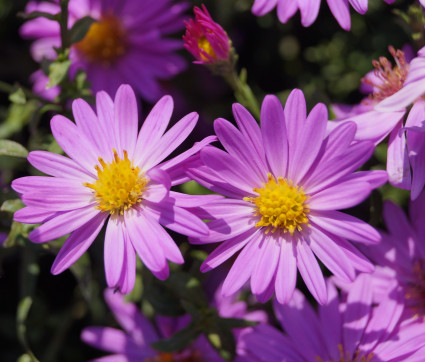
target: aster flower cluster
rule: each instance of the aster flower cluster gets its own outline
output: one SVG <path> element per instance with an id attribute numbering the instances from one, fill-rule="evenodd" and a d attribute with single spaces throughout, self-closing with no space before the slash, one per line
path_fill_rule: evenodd
<path id="1" fill-rule="evenodd" d="M 402 47 L 385 44 L 390 55 L 379 56 L 368 69 L 356 63 L 361 95 L 352 93 L 351 100 L 360 99 L 357 104 L 345 104 L 347 97 L 322 96 L 317 77 L 313 88 L 301 74 L 305 61 L 326 60 L 336 47 L 315 49 L 310 43 L 297 42 L 295 35 L 311 31 L 297 28 L 297 12 L 304 28 L 317 21 L 332 26 L 320 12 L 321 0 L 252 0 L 249 6 L 258 19 L 245 9 L 257 36 L 270 30 L 265 46 L 270 47 L 275 32 L 285 34 L 277 46 L 286 65 L 278 67 L 300 77 L 291 88 L 271 95 L 264 77 L 252 78 L 238 63 L 249 66 L 245 50 L 237 55 L 237 45 L 246 43 L 255 61 L 273 63 L 268 53 L 255 54 L 247 28 L 230 24 L 244 12 L 244 4 L 230 11 L 223 5 L 193 7 L 193 17 L 187 13 L 191 3 L 178 0 L 71 0 L 29 1 L 20 16 L 25 20 L 19 31 L 21 37 L 30 41 L 30 54 L 38 65 L 28 80 L 31 88 L 0 81 L 0 91 L 7 91 L 10 104 L 0 128 L 1 199 L 0 268 L 7 283 L 0 296 L 16 309 L 17 339 L 25 350 L 19 361 L 70 360 L 167 362 L 176 361 L 363 361 L 425 361 L 425 46 L 425 17 L 423 0 L 395 11 L 412 33 L 414 41 Z M 355 21 L 369 22 L 368 0 L 327 0 L 327 4 L 338 23 L 335 38 L 350 39 L 350 6 L 358 13 Z M 220 102 L 226 82 L 233 92 L 236 102 Z M 387 9 L 395 0 L 385 0 L 369 12 Z M 332 59 L 323 76 L 339 70 Z M 276 8 L 280 25 L 265 15 Z M 194 58 L 191 66 L 179 50 Z M 6 349 L 5 360 L 18 358 Z M 8 286 L 20 283 L 15 294 Z M 305 58 L 297 48 L 306 45 Z M 352 33 L 362 33 L 358 22 Z M 8 327 L 9 316 L 0 315 Z M 7 332 L 0 322 L 0 335 Z"/>

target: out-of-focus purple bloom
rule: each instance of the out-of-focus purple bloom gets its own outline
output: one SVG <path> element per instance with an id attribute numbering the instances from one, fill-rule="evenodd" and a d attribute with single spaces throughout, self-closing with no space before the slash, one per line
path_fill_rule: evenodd
<path id="1" fill-rule="evenodd" d="M 425 169 L 422 165 L 425 161 L 425 105 L 425 101 L 419 97 L 420 92 L 411 101 L 416 100 L 405 121 L 406 109 L 402 106 L 390 108 L 381 107 L 387 100 L 392 99 L 403 90 L 411 78 L 412 70 L 416 75 L 421 59 L 420 55 L 409 63 L 410 56 L 405 56 L 405 52 L 391 47 L 389 49 L 395 60 L 396 65 L 392 66 L 388 59 L 383 57 L 373 63 L 376 70 L 367 74 L 363 79 L 363 91 L 370 94 L 360 104 L 352 107 L 341 105 L 334 106 L 334 110 L 340 122 L 352 121 L 357 124 L 356 140 L 368 140 L 378 144 L 389 135 L 387 159 L 387 168 L 390 183 L 399 188 L 411 190 L 411 198 L 415 199 L 422 190 L 425 183 Z M 329 128 L 331 129 L 340 123 L 338 122 L 329 122 Z M 409 88 L 415 91 L 419 89 L 414 87 Z M 423 62 L 422 71 L 425 69 Z"/>
<path id="2" fill-rule="evenodd" d="M 157 316 L 156 321 L 158 332 L 140 312 L 134 304 L 125 302 L 123 296 L 110 290 L 105 290 L 105 299 L 116 319 L 125 331 L 107 327 L 88 327 L 83 330 L 81 336 L 82 340 L 94 347 L 114 354 L 93 361 L 124 361 L 128 362 L 145 361 L 203 361 L 210 362 L 223 361 L 204 336 L 199 337 L 195 342 L 181 351 L 173 353 L 162 353 L 153 349 L 150 344 L 161 339 L 169 337 L 186 326 L 191 321 L 188 315 L 176 318 Z M 267 322 L 265 312 L 248 312 L 246 303 L 232 299 L 218 297 L 214 302 L 221 317 L 226 318 L 241 318 L 258 322 Z M 235 336 L 238 341 L 238 336 L 244 333 L 248 328 L 235 330 Z M 245 351 L 241 349 L 241 354 Z"/>
<path id="3" fill-rule="evenodd" d="M 196 59 L 193 63 L 204 64 L 210 64 L 218 62 L 229 61 L 230 57 L 231 42 L 227 34 L 221 26 L 212 19 L 204 4 L 201 9 L 194 6 L 195 20 L 191 19 L 185 23 L 186 27 L 186 33 L 183 37 L 184 42 L 184 46 Z"/>
<path id="4" fill-rule="evenodd" d="M 138 117 L 136 96 L 130 86 L 124 85 L 118 89 L 114 102 L 105 92 L 97 92 L 96 113 L 83 99 L 77 99 L 72 105 L 76 124 L 61 115 L 54 116 L 51 122 L 52 132 L 57 142 L 69 157 L 42 151 L 31 152 L 27 160 L 36 168 L 50 176 L 29 176 L 13 180 L 12 188 L 21 194 L 26 207 L 16 212 L 14 216 L 16 221 L 33 224 L 38 223 L 42 224 L 29 234 L 30 240 L 36 243 L 43 243 L 71 233 L 55 259 L 51 272 L 58 275 L 75 262 L 88 249 L 106 222 L 104 257 L 107 286 L 118 287 L 124 293 L 131 291 L 134 284 L 137 253 L 145 265 L 157 278 L 166 279 L 169 273 L 167 260 L 177 263 L 183 263 L 183 258 L 177 246 L 162 226 L 183 234 L 198 237 L 209 232 L 204 222 L 182 207 L 199 205 L 198 198 L 170 191 L 170 186 L 182 181 L 180 163 L 216 138 L 209 137 L 173 159 L 163 162 L 188 136 L 196 124 L 198 115 L 194 112 L 186 116 L 164 134 L 170 120 L 173 108 L 172 98 L 166 95 L 156 104 L 138 132 Z"/>
<path id="5" fill-rule="evenodd" d="M 328 305 L 319 307 L 317 313 L 312 307 L 301 292 L 297 290 L 288 305 L 281 305 L 275 302 L 274 307 L 275 314 L 286 333 L 280 331 L 266 324 L 257 325 L 248 333 L 243 336 L 241 343 L 247 349 L 247 353 L 254 361 L 274 362 L 289 361 L 293 362 L 328 361 L 362 361 L 366 362 L 397 361 L 418 361 L 423 360 L 423 355 L 417 359 L 410 359 L 416 352 L 425 346 L 425 324 L 412 324 L 407 321 L 399 320 L 403 313 L 403 305 L 398 302 L 404 297 L 399 290 L 394 290 L 392 295 L 377 306 L 373 306 L 372 299 L 373 288 L 369 275 L 361 274 L 352 285 L 347 295 L 341 299 L 332 283 L 328 283 Z"/>
<path id="6" fill-rule="evenodd" d="M 113 96 L 122 83 L 130 83 L 142 97 L 149 101 L 156 101 L 163 92 L 159 84 L 159 80 L 168 79 L 185 69 L 185 60 L 174 52 L 182 47 L 182 42 L 168 37 L 169 34 L 179 31 L 183 28 L 183 13 L 187 8 L 187 3 L 179 2 L 174 3 L 170 0 L 124 0 L 120 1 L 100 0 L 71 0 L 69 4 L 69 26 L 73 25 L 77 20 L 85 16 L 92 16 L 97 22 L 92 24 L 84 39 L 71 47 L 70 57 L 72 61 L 70 72 L 72 77 L 79 68 L 85 70 L 93 92 L 103 90 Z M 60 47 L 60 31 L 58 23 L 44 18 L 37 18 L 25 23 L 21 29 L 21 35 L 26 38 L 35 40 L 30 49 L 35 60 L 40 61 L 44 58 L 56 59 L 55 47 Z M 40 11 L 55 14 L 61 12 L 57 1 L 49 2 L 45 1 L 39 2 L 32 1 L 27 5 L 26 12 Z M 43 85 L 43 77 L 35 76 L 35 92 Z"/>
<path id="7" fill-rule="evenodd" d="M 282 23 L 286 23 L 299 9 L 301 16 L 301 22 L 303 26 L 308 27 L 315 21 L 318 15 L 321 3 L 321 0 L 255 0 L 252 9 L 252 11 L 255 15 L 260 16 L 264 15 L 277 7 L 277 14 L 279 19 Z M 360 14 L 365 14 L 368 9 L 368 0 L 327 0 L 327 3 L 332 13 L 339 24 L 344 30 L 350 30 L 351 24 L 349 4 Z M 387 4 L 392 4 L 396 0 L 384 0 Z"/>
<path id="8" fill-rule="evenodd" d="M 207 224 L 211 232 L 205 237 L 191 237 L 190 242 L 201 244 L 223 242 L 207 258 L 200 269 L 204 272 L 213 269 L 240 251 L 223 284 L 223 295 L 231 295 L 237 291 L 250 279 L 252 291 L 261 302 L 267 300 L 275 293 L 280 303 L 288 303 L 295 289 L 297 269 L 314 297 L 323 305 L 327 302 L 326 283 L 315 256 L 334 274 L 351 281 L 355 278 L 355 271 L 372 272 L 373 266 L 347 239 L 366 244 L 380 242 L 379 233 L 365 222 L 336 210 L 352 207 L 364 200 L 372 190 L 387 181 L 387 173 L 383 171 L 354 172 L 371 156 L 374 147 L 371 142 L 352 143 L 356 129 L 355 123 L 342 124 L 327 135 L 328 114 L 324 104 L 317 104 L 307 117 L 304 95 L 300 90 L 294 90 L 289 96 L 284 110 L 278 98 L 270 95 L 264 99 L 261 110 L 261 129 L 247 110 L 239 104 L 234 104 L 233 111 L 239 130 L 225 119 L 217 119 L 214 124 L 216 134 L 227 152 L 208 146 L 186 165 L 189 176 L 204 186 L 229 198 L 211 202 L 192 211 L 202 218 L 210 220 Z"/>
<path id="9" fill-rule="evenodd" d="M 425 191 L 423 191 L 416 200 L 410 202 L 409 215 L 409 220 L 400 207 L 389 201 L 385 201 L 383 215 L 388 232 L 382 232 L 382 243 L 361 249 L 376 265 L 376 269 L 371 275 L 374 285 L 374 299 L 379 302 L 388 297 L 395 282 L 396 286 L 402 289 L 404 297 L 403 302 L 406 307 L 405 317 L 418 316 L 422 324 L 425 317 Z"/>

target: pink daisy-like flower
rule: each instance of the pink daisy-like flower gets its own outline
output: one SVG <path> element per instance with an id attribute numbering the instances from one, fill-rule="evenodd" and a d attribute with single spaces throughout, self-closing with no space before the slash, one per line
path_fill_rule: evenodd
<path id="1" fill-rule="evenodd" d="M 252 11 L 255 15 L 260 16 L 264 15 L 271 11 L 277 6 L 277 14 L 280 22 L 285 23 L 299 10 L 301 15 L 301 22 L 303 26 L 308 27 L 315 21 L 318 15 L 321 3 L 321 0 L 255 0 L 252 9 Z M 349 4 L 360 14 L 365 14 L 368 9 L 368 0 L 327 0 L 327 3 L 333 15 L 341 27 L 345 30 L 350 30 L 351 26 L 351 22 Z M 387 4 L 392 4 L 396 0 L 384 0 Z"/>
<path id="2" fill-rule="evenodd" d="M 410 218 L 408 219 L 400 207 L 388 200 L 384 205 L 383 217 L 389 232 L 382 232 L 382 242 L 378 245 L 370 246 L 361 250 L 376 263 L 376 269 L 371 275 L 374 286 L 374 298 L 378 303 L 389 296 L 392 292 L 393 287 L 401 288 L 404 296 L 403 302 L 406 310 L 405 317 L 409 318 L 413 316 L 420 317 L 418 322 L 423 323 L 425 313 L 425 191 L 423 191 L 416 200 L 410 202 Z M 344 285 L 344 288 L 350 288 L 350 285 Z"/>
<path id="3" fill-rule="evenodd" d="M 201 9 L 194 6 L 195 20 L 191 19 L 185 23 L 186 27 L 186 33 L 183 37 L 184 42 L 184 47 L 195 57 L 196 61 L 193 63 L 204 64 L 209 64 L 221 61 L 229 61 L 230 57 L 231 42 L 227 34 L 221 26 L 212 19 L 204 4 Z"/>
<path id="4" fill-rule="evenodd" d="M 353 283 L 347 295 L 341 299 L 332 283 L 328 283 L 328 305 L 319 307 L 317 313 L 312 307 L 301 292 L 297 290 L 289 304 L 284 306 L 274 302 L 275 314 L 286 333 L 285 334 L 273 327 L 263 324 L 253 327 L 252 332 L 243 335 L 243 342 L 248 354 L 255 361 L 277 362 L 286 361 L 296 362 L 327 361 L 379 362 L 384 361 L 423 361 L 423 354 L 417 358 L 411 357 L 425 346 L 425 325 L 413 325 L 399 319 L 403 312 L 403 306 L 397 302 L 403 298 L 402 294 L 398 291 L 377 306 L 373 306 L 372 299 L 373 288 L 368 275 L 363 274 Z"/>
<path id="5" fill-rule="evenodd" d="M 199 236 L 207 234 L 206 224 L 180 206 L 195 205 L 198 199 L 170 191 L 171 185 L 180 181 L 179 163 L 215 139 L 210 137 L 173 159 L 163 162 L 186 138 L 195 126 L 198 116 L 195 112 L 187 115 L 165 133 L 172 113 L 173 105 L 172 98 L 166 95 L 154 106 L 138 134 L 138 115 L 135 94 L 127 84 L 119 88 L 114 101 L 104 92 L 97 93 L 96 114 L 84 100 L 78 99 L 72 105 L 76 124 L 59 114 L 52 118 L 51 127 L 54 138 L 70 158 L 44 151 L 34 151 L 29 154 L 28 160 L 34 167 L 51 176 L 29 176 L 13 180 L 12 188 L 21 194 L 26 207 L 16 212 L 14 217 L 16 221 L 32 224 L 43 223 L 29 234 L 30 240 L 36 243 L 43 243 L 71 233 L 55 259 L 51 270 L 53 274 L 61 273 L 76 261 L 88 248 L 106 223 L 104 254 L 106 280 L 109 287 L 118 287 L 124 294 L 132 290 L 134 283 L 137 253 L 145 265 L 157 278 L 166 279 L 169 273 L 167 260 L 177 263 L 183 263 L 183 258 L 177 246 L 162 226 L 186 235 Z"/>
<path id="6" fill-rule="evenodd" d="M 71 0 L 69 4 L 69 26 L 73 25 L 77 20 L 85 16 L 92 16 L 97 22 L 92 24 L 88 32 L 83 40 L 71 46 L 70 57 L 72 61 L 70 72 L 72 77 L 79 68 L 85 70 L 93 92 L 104 90 L 112 96 L 123 82 L 131 84 L 142 97 L 149 101 L 156 101 L 162 93 L 158 80 L 169 79 L 184 69 L 185 65 L 184 59 L 174 52 L 182 47 L 181 40 L 169 38 L 168 35 L 183 29 L 183 13 L 187 8 L 187 4 L 180 2 L 175 3 L 171 0 L 124 0 L 120 1 L 100 0 Z M 40 61 L 44 58 L 56 59 L 55 47 L 60 47 L 60 31 L 58 23 L 44 18 L 37 18 L 24 24 L 21 29 L 21 35 L 26 38 L 35 40 L 31 47 L 31 51 L 35 60 Z M 55 14 L 60 12 L 59 1 L 55 0 L 51 2 L 31 2 L 27 5 L 26 12 L 40 11 Z M 41 87 L 46 78 L 43 73 L 34 79 L 36 89 Z"/>
<path id="7" fill-rule="evenodd" d="M 421 91 L 417 85 L 408 87 L 409 92 L 415 92 L 415 96 L 409 101 L 414 103 L 408 114 L 401 100 L 396 100 L 399 94 L 406 88 L 406 84 L 411 84 L 412 75 L 420 73 L 420 56 L 409 62 L 410 57 L 405 55 L 405 52 L 390 47 L 389 49 L 395 60 L 394 67 L 387 58 L 383 57 L 373 63 L 376 71 L 368 73 L 363 80 L 363 90 L 370 95 L 363 100 L 361 104 L 353 107 L 337 105 L 333 108 L 340 122 L 352 121 L 357 124 L 357 132 L 354 140 L 368 140 L 378 144 L 389 135 L 387 158 L 387 168 L 390 183 L 399 188 L 411 190 L 411 198 L 415 199 L 422 190 L 425 183 L 425 169 L 423 165 L 425 161 L 425 121 L 425 101 L 420 97 Z M 383 107 L 388 100 L 395 100 L 394 107 L 389 108 Z M 331 129 L 341 123 L 331 121 L 328 125 Z M 424 68 L 422 63 L 422 72 Z"/>
<path id="8" fill-rule="evenodd" d="M 281 303 L 286 303 L 291 299 L 296 283 L 297 267 L 313 296 L 322 304 L 327 302 L 326 284 L 315 255 L 335 274 L 346 280 L 353 281 L 356 271 L 372 272 L 373 266 L 347 239 L 366 244 L 380 242 L 379 233 L 365 222 L 336 210 L 352 207 L 364 200 L 372 190 L 386 182 L 388 174 L 384 171 L 372 171 L 354 172 L 371 156 L 374 147 L 371 142 L 352 143 L 356 129 L 355 123 L 342 124 L 327 135 L 328 114 L 324 104 L 317 104 L 307 117 L 305 100 L 301 90 L 295 90 L 290 94 L 284 110 L 276 96 L 267 96 L 263 102 L 261 112 L 261 129 L 246 109 L 238 104 L 234 105 L 233 111 L 239 130 L 223 118 L 214 122 L 216 134 L 227 152 L 211 147 L 204 148 L 200 153 L 200 159 L 195 158 L 186 164 L 188 175 L 204 186 L 229 198 L 212 202 L 194 210 L 201 218 L 211 220 L 207 224 L 211 232 L 207 237 L 191 237 L 191 242 L 202 244 L 225 241 L 210 254 L 200 269 L 205 272 L 215 268 L 241 250 L 224 282 L 222 290 L 225 295 L 231 295 L 243 286 L 247 280 L 251 278 L 251 289 L 260 301 L 268 300 L 276 291 L 276 296 Z"/>
<path id="9" fill-rule="evenodd" d="M 93 361 L 114 361 L 118 362 L 161 361 L 199 361 L 214 362 L 223 360 L 211 346 L 204 336 L 199 337 L 189 346 L 180 351 L 173 353 L 162 353 L 152 348 L 150 344 L 161 339 L 169 337 L 189 324 L 191 318 L 187 315 L 177 318 L 157 316 L 156 321 L 159 333 L 152 325 L 140 312 L 136 305 L 125 302 L 123 297 L 118 293 L 114 293 L 110 290 L 105 290 L 105 299 L 116 319 L 125 331 L 107 327 L 87 327 L 82 332 L 81 337 L 84 342 L 94 347 L 114 354 L 100 358 Z M 224 318 L 237 318 L 260 322 L 266 322 L 267 318 L 264 312 L 247 312 L 246 302 L 220 298 L 215 300 L 219 315 Z M 235 330 L 235 334 L 239 335 L 246 330 Z"/>

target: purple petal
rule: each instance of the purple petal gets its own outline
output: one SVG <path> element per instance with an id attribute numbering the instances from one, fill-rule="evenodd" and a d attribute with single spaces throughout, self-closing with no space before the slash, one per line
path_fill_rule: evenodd
<path id="1" fill-rule="evenodd" d="M 265 154 L 262 142 L 262 138 L 261 131 L 259 127 L 257 122 L 245 107 L 237 103 L 235 103 L 232 108 L 235 119 L 237 125 L 244 137 L 245 141 L 251 148 L 255 149 L 257 154 L 260 156 L 263 163 L 265 159 Z"/>
<path id="2" fill-rule="evenodd" d="M 57 115 L 51 119 L 51 129 L 54 137 L 65 153 L 92 175 L 94 177 L 95 166 L 98 162 L 98 155 L 95 149 L 91 145 L 82 132 L 79 131 L 76 125 L 63 116 Z"/>
<path id="3" fill-rule="evenodd" d="M 328 5 L 332 13 L 339 24 L 343 29 L 347 31 L 350 30 L 351 26 L 350 12 L 349 9 L 348 0 L 327 0 Z"/>
<path id="4" fill-rule="evenodd" d="M 222 292 L 223 296 L 227 297 L 232 295 L 238 291 L 247 281 L 250 277 L 255 265 L 255 261 L 258 257 L 259 245 L 264 240 L 263 233 L 259 232 L 258 233 L 254 233 L 246 245 L 236 259 L 224 281 L 222 288 Z"/>
<path id="5" fill-rule="evenodd" d="M 261 246 L 259 250 L 259 254 L 256 261 L 251 277 L 251 290 L 254 295 L 259 295 L 265 292 L 267 288 L 272 281 L 275 274 L 279 259 L 280 250 L 277 238 L 272 235 L 266 235 Z M 274 282 L 273 284 L 273 291 L 274 289 Z"/>
<path id="6" fill-rule="evenodd" d="M 357 350 L 362 337 L 370 315 L 372 299 L 372 289 L 367 276 L 365 274 L 361 274 L 351 286 L 347 299 L 347 305 L 343 317 L 343 336 L 344 350 L 348 355 L 352 355 Z"/>
<path id="7" fill-rule="evenodd" d="M 256 230 L 250 230 L 242 234 L 230 239 L 226 240 L 217 247 L 205 260 L 202 264 L 200 270 L 204 273 L 209 271 L 215 268 L 220 265 L 231 257 L 237 252 L 245 246 L 260 230 L 258 229 Z"/>
<path id="8" fill-rule="evenodd" d="M 315 227 L 311 227 L 309 238 L 310 242 L 310 248 L 318 258 L 332 273 L 343 281 L 348 283 L 353 281 L 355 277 L 355 271 L 353 266 L 350 261 L 329 235 Z"/>
<path id="9" fill-rule="evenodd" d="M 169 270 L 167 262 L 162 248 L 154 247 L 159 244 L 159 237 L 152 228 L 151 224 L 143 214 L 142 212 L 135 212 L 125 217 L 126 228 L 128 228 L 131 241 L 136 251 L 143 263 L 155 276 L 161 280 L 167 279 L 169 274 Z"/>
<path id="10" fill-rule="evenodd" d="M 126 335 L 123 331 L 107 327 L 87 327 L 82 331 L 81 338 L 84 342 L 92 346 L 108 352 L 127 354 L 144 357 L 143 348 L 145 346 L 139 346 L 134 343 L 129 336 Z"/>
<path id="11" fill-rule="evenodd" d="M 329 211 L 311 212 L 309 215 L 309 220 L 315 224 L 318 225 L 325 230 L 331 233 L 350 240 L 367 244 L 374 244 L 381 241 L 381 237 L 378 231 L 370 225 L 359 219 L 350 215 L 336 211 L 328 210 Z"/>
<path id="12" fill-rule="evenodd" d="M 299 123 L 298 138 L 296 144 L 290 147 L 290 158 L 288 166 L 288 175 L 295 183 L 299 183 L 313 163 L 321 147 L 325 137 L 326 127 L 328 120 L 328 114 L 325 105 L 319 103 L 312 110 L 305 121 Z"/>
<path id="13" fill-rule="evenodd" d="M 55 275 L 62 273 L 63 271 L 67 269 L 79 259 L 85 252 L 92 243 L 101 230 L 108 215 L 104 213 L 99 213 L 98 215 L 72 233 L 65 242 L 57 255 L 51 268 L 51 273 Z"/>
<path id="14" fill-rule="evenodd" d="M 300 10 L 301 16 L 301 22 L 304 27 L 307 27 L 311 25 L 316 19 L 319 11 L 320 5 L 320 1 L 314 0 L 301 0 L 303 1 L 298 1 L 298 5 Z"/>
<path id="15" fill-rule="evenodd" d="M 122 228 L 124 227 L 123 219 L 117 216 L 118 217 L 111 217 L 108 222 L 106 229 L 104 248 L 104 263 L 106 280 L 109 287 L 116 287 L 118 284 L 123 266 L 124 258 L 124 237 Z"/>
<path id="16" fill-rule="evenodd" d="M 118 90 L 115 97 L 115 112 L 114 116 L 115 122 L 115 131 L 119 136 L 120 148 L 127 151 L 130 159 L 134 158 L 133 157 L 136 144 L 136 137 L 138 129 L 138 114 L 136 97 L 132 88 L 128 85 L 121 85 Z"/>
<path id="17" fill-rule="evenodd" d="M 56 216 L 57 212 L 48 211 L 44 209 L 39 209 L 31 207 L 25 207 L 16 211 L 14 214 L 14 220 L 21 223 L 34 224 L 38 223 L 42 223 Z"/>
<path id="18" fill-rule="evenodd" d="M 327 293 L 326 286 L 322 272 L 316 259 L 313 253 L 310 248 L 307 244 L 305 240 L 299 240 L 296 245 L 297 259 L 297 265 L 301 275 L 307 287 L 319 304 L 327 304 Z"/>
<path id="19" fill-rule="evenodd" d="M 265 97 L 261 109 L 261 123 L 262 141 L 265 151 L 268 163 L 273 173 L 277 177 L 282 177 L 286 175 L 288 159 L 288 145 L 287 134 L 285 124 L 285 117 L 282 105 L 277 97 L 270 95 Z M 263 175 L 264 171 L 265 167 L 263 167 Z"/>
<path id="20" fill-rule="evenodd" d="M 283 304 L 287 304 L 291 299 L 293 295 L 295 289 L 297 276 L 297 270 L 295 250 L 294 244 L 293 240 L 284 240 L 282 237 L 281 241 L 279 262 L 275 285 L 276 297 L 279 303 Z"/>
<path id="21" fill-rule="evenodd" d="M 154 106 L 142 125 L 137 141 L 135 155 L 136 159 L 144 152 L 156 147 L 160 139 L 163 135 L 168 125 L 172 115 L 174 105 L 173 104 L 173 100 L 171 96 L 164 96 Z"/>
<path id="22" fill-rule="evenodd" d="M 165 201 L 159 204 L 157 204 L 145 201 L 146 209 L 143 210 L 150 215 L 160 224 L 172 230 L 187 236 L 197 237 L 206 236 L 208 233 L 208 228 L 203 221 L 189 212 L 170 203 Z"/>
<path id="23" fill-rule="evenodd" d="M 371 188 L 369 184 L 365 182 L 360 182 L 356 180 L 348 180 L 337 184 L 321 191 L 312 196 L 307 202 L 312 210 L 335 210 L 348 208 L 356 205 L 363 201 L 371 193 Z"/>
<path id="24" fill-rule="evenodd" d="M 28 160 L 31 164 L 33 166 L 39 170 L 51 176 L 61 177 L 66 178 L 72 178 L 76 179 L 90 181 L 94 179 L 83 169 L 71 159 L 58 154 L 53 153 L 45 151 L 31 151 L 28 156 Z"/>
<path id="25" fill-rule="evenodd" d="M 318 319 L 317 315 L 310 304 L 299 290 L 295 290 L 293 297 L 288 305 L 284 305 L 274 302 L 273 307 L 277 319 L 288 334 L 290 338 L 297 347 L 297 349 L 303 356 L 306 361 L 313 361 L 317 355 L 321 356 L 326 355 L 326 351 L 324 348 L 324 342 L 322 336 L 323 332 Z"/>
<path id="26" fill-rule="evenodd" d="M 389 179 L 389 181 L 393 186 L 407 190 L 411 188 L 411 180 L 410 167 L 407 150 L 404 131 L 401 131 L 402 124 L 400 122 L 391 132 L 388 143 L 387 160 L 387 168 Z"/>
<path id="27" fill-rule="evenodd" d="M 141 314 L 139 308 L 133 303 L 126 302 L 122 294 L 114 292 L 112 289 L 107 289 L 104 293 L 105 300 L 111 310 L 114 314 L 115 318 L 119 323 L 131 337 L 136 344 L 141 346 L 146 345 L 159 339 L 156 331 L 146 317 Z"/>
<path id="28" fill-rule="evenodd" d="M 171 186 L 171 180 L 166 172 L 158 168 L 151 169 L 146 175 L 149 179 L 148 187 L 146 191 L 143 192 L 143 198 L 149 201 L 157 203 L 168 197 Z"/>
<path id="29" fill-rule="evenodd" d="M 60 214 L 33 230 L 28 236 L 31 241 L 35 243 L 41 243 L 55 239 L 65 235 L 79 228 L 97 216 L 100 212 L 92 205 L 87 206 L 87 207 Z"/>
<path id="30" fill-rule="evenodd" d="M 214 123 L 214 129 L 220 141 L 228 153 L 243 163 L 249 173 L 254 175 L 261 182 L 266 182 L 266 166 L 256 151 L 246 144 L 246 142 L 242 134 L 228 121 L 218 118 Z"/>

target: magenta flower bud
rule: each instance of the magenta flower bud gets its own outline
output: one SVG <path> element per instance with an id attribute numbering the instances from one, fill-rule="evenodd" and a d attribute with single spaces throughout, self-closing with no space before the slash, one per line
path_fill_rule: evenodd
<path id="1" fill-rule="evenodd" d="M 203 4 L 201 9 L 194 6 L 195 20 L 191 19 L 187 22 L 185 22 L 186 28 L 186 33 L 183 37 L 184 43 L 184 47 L 197 59 L 193 63 L 202 64 L 211 64 L 223 61 L 226 62 L 230 61 L 231 57 L 231 42 L 225 30 L 217 23 L 212 18 Z"/>

